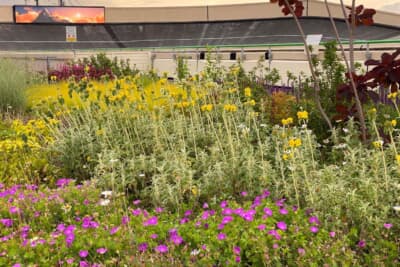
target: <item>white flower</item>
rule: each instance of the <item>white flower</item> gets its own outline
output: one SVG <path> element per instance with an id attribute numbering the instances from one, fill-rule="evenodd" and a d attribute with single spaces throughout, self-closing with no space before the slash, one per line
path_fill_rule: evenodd
<path id="1" fill-rule="evenodd" d="M 105 206 L 109 205 L 110 201 L 109 199 L 101 199 L 99 203 L 99 205 L 104 206 Z"/>
<path id="2" fill-rule="evenodd" d="M 112 196 L 113 192 L 108 190 L 106 191 L 101 192 L 101 197 L 106 199 Z"/>
<path id="3" fill-rule="evenodd" d="M 143 173 L 139 174 L 139 177 L 145 177 L 145 175 L 146 174 Z"/>
<path id="4" fill-rule="evenodd" d="M 400 206 L 395 206 L 392 208 L 396 211 L 400 211 Z"/>
<path id="5" fill-rule="evenodd" d="M 346 128 L 344 128 L 342 129 L 344 133 L 348 133 L 350 131 Z"/>
<path id="6" fill-rule="evenodd" d="M 110 163 L 113 163 L 118 162 L 118 159 L 112 159 L 111 158 Z"/>
<path id="7" fill-rule="evenodd" d="M 260 124 L 260 127 L 267 127 L 267 124 Z"/>
<path id="8" fill-rule="evenodd" d="M 194 250 L 192 250 L 190 254 L 190 255 L 194 256 L 199 254 L 200 252 L 200 250 L 196 249 Z"/>

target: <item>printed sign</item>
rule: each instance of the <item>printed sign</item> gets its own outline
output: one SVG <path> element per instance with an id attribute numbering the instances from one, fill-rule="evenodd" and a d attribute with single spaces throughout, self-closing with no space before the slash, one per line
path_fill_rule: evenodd
<path id="1" fill-rule="evenodd" d="M 66 41 L 69 42 L 77 42 L 77 31 L 76 26 L 66 26 Z"/>
<path id="2" fill-rule="evenodd" d="M 14 6 L 14 19 L 15 23 L 42 24 L 97 24 L 105 22 L 105 16 L 104 7 L 68 7 L 46 6 Z"/>

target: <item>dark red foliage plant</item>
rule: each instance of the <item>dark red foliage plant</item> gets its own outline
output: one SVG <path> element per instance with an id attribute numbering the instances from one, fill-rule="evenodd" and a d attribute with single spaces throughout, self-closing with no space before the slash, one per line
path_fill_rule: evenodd
<path id="1" fill-rule="evenodd" d="M 360 6 L 355 7 L 355 25 L 358 26 L 362 25 L 369 26 L 373 24 L 374 23 L 373 18 L 373 17 L 376 13 L 376 10 L 372 9 L 371 9 L 366 8 L 365 10 L 363 5 L 358 5 Z M 348 15 L 348 20 L 351 24 L 352 22 L 352 7 L 346 6 L 346 8 L 350 10 L 349 17 Z"/>
<path id="2" fill-rule="evenodd" d="M 287 0 L 287 4 L 285 0 L 270 0 L 270 3 L 278 3 L 279 6 L 282 7 L 282 13 L 286 16 L 290 14 L 290 7 L 292 8 L 296 16 L 298 17 L 302 16 L 304 8 L 303 3 L 302 1 L 298 0 Z"/>
<path id="3" fill-rule="evenodd" d="M 111 68 L 97 68 L 91 65 L 85 65 L 81 63 L 76 64 L 65 64 L 60 66 L 55 70 L 50 71 L 48 75 L 49 80 L 55 79 L 51 77 L 55 77 L 57 81 L 67 80 L 73 77 L 75 81 L 79 81 L 85 77 L 92 80 L 100 80 L 106 77 L 109 79 L 113 79 L 114 76 L 112 72 Z"/>

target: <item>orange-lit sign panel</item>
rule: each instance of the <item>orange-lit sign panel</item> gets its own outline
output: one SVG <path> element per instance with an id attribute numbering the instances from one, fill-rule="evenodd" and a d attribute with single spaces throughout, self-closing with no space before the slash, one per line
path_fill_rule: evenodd
<path id="1" fill-rule="evenodd" d="M 105 22 L 104 7 L 66 7 L 44 6 L 14 6 L 14 21 L 17 23 L 29 23 L 68 24 L 97 24 Z"/>

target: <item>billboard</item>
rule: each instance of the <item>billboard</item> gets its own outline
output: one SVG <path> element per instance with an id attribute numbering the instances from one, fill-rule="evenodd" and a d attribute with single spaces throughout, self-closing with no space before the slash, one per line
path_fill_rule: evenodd
<path id="1" fill-rule="evenodd" d="M 52 24 L 97 24 L 105 22 L 105 15 L 104 7 L 68 7 L 60 6 L 62 7 L 54 6 L 17 6 L 12 7 L 14 8 L 14 23 L 22 23 L 35 24 L 39 23 Z"/>

